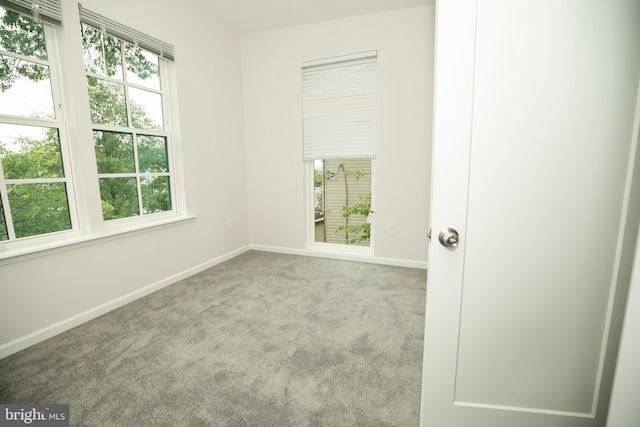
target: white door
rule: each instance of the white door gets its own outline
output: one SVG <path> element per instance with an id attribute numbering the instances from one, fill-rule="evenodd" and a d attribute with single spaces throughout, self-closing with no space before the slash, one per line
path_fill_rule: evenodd
<path id="1" fill-rule="evenodd" d="M 436 7 L 436 65 L 431 242 L 428 276 L 421 425 L 439 427 L 604 427 L 619 335 L 622 310 L 637 230 L 637 217 L 627 222 L 629 207 L 639 195 L 630 190 L 635 146 L 633 132 L 640 71 L 640 0 L 441 0 Z M 447 248 L 438 241 L 439 232 L 450 226 L 460 235 L 456 248 Z"/>

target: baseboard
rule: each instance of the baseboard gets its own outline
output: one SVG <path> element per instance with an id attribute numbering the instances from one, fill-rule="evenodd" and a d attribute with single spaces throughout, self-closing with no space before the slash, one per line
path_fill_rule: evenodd
<path id="1" fill-rule="evenodd" d="M 89 321 L 136 300 L 177 282 L 251 250 L 343 260 L 404 267 L 423 269 L 427 269 L 427 263 L 425 262 L 375 257 L 373 256 L 333 252 L 320 250 L 303 250 L 261 245 L 248 245 L 201 264 L 195 266 L 147 286 L 93 308 L 14 340 L 0 346 L 0 359 L 8 356 Z"/>
<path id="2" fill-rule="evenodd" d="M 269 252 L 296 255 L 317 257 L 324 258 L 343 260 L 394 266 L 422 269 L 426 270 L 428 266 L 428 262 L 376 257 L 368 255 L 352 254 L 341 252 L 334 252 L 326 250 L 312 249 L 295 249 L 271 246 L 250 244 L 249 247 L 252 250 Z"/>
<path id="3" fill-rule="evenodd" d="M 9 342 L 0 346 L 0 359 L 8 356 L 82 324 L 123 306 L 129 303 L 175 283 L 183 279 L 198 273 L 237 256 L 250 250 L 250 246 L 246 246 L 195 266 L 147 286 L 66 319 Z"/>

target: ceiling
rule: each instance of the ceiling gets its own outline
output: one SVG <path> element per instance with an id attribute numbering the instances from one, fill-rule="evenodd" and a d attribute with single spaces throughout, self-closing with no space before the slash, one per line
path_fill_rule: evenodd
<path id="1" fill-rule="evenodd" d="M 346 17 L 419 6 L 433 4 L 435 0 L 188 0 L 212 13 L 231 28 L 241 34 L 307 24 Z"/>

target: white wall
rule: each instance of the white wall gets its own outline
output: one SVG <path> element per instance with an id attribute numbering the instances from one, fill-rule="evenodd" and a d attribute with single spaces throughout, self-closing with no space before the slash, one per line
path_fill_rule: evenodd
<path id="1" fill-rule="evenodd" d="M 188 2 L 176 2 L 169 0 L 82 0 L 83 6 L 175 45 L 177 81 L 182 135 L 185 191 L 190 214 L 197 215 L 197 219 L 173 226 L 80 247 L 0 266 L 0 356 L 46 336 L 46 328 L 58 324 L 60 330 L 72 324 L 77 316 L 84 319 L 98 312 L 100 306 L 156 283 L 167 283 L 180 274 L 245 247 L 249 244 L 245 156 L 243 140 L 242 83 L 240 38 Z M 63 0 L 65 26 L 78 25 L 78 9 L 76 0 Z M 75 94 L 85 92 L 84 75 L 74 81 L 65 81 L 69 104 L 73 107 Z M 82 62 L 82 52 L 66 46 L 62 46 L 63 61 Z M 69 112 L 88 117 L 88 113 L 71 108 Z M 226 230 L 227 219 L 233 220 L 233 231 Z M 73 131 L 70 137 L 81 138 L 82 132 Z M 93 184 L 78 182 L 80 187 Z"/>
<path id="2" fill-rule="evenodd" d="M 434 27 L 434 6 L 425 6 L 250 34 L 242 37 L 244 97 L 251 240 L 253 244 L 296 250 L 305 249 L 304 165 L 302 159 L 302 130 L 300 64 L 305 61 L 373 50 L 378 50 L 378 117 L 377 156 L 375 166 L 375 226 L 373 230 L 375 257 L 382 258 L 426 262 L 429 207 Z M 387 224 L 395 224 L 396 234 L 391 236 L 387 234 Z"/>

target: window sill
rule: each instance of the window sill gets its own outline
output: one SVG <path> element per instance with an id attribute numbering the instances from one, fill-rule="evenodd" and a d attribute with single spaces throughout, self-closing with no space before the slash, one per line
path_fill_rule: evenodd
<path id="1" fill-rule="evenodd" d="M 155 230 L 170 227 L 195 220 L 197 215 L 186 215 L 128 227 L 108 230 L 99 235 L 75 235 L 72 237 L 26 247 L 12 249 L 4 248 L 2 242 L 0 242 L 0 266 L 61 252 L 81 247 L 93 245 Z"/>
<path id="2" fill-rule="evenodd" d="M 318 242 L 314 242 L 308 245 L 307 250 L 312 252 L 323 253 L 333 253 L 362 256 L 373 256 L 373 248 L 371 247 L 352 245 L 329 243 Z"/>

